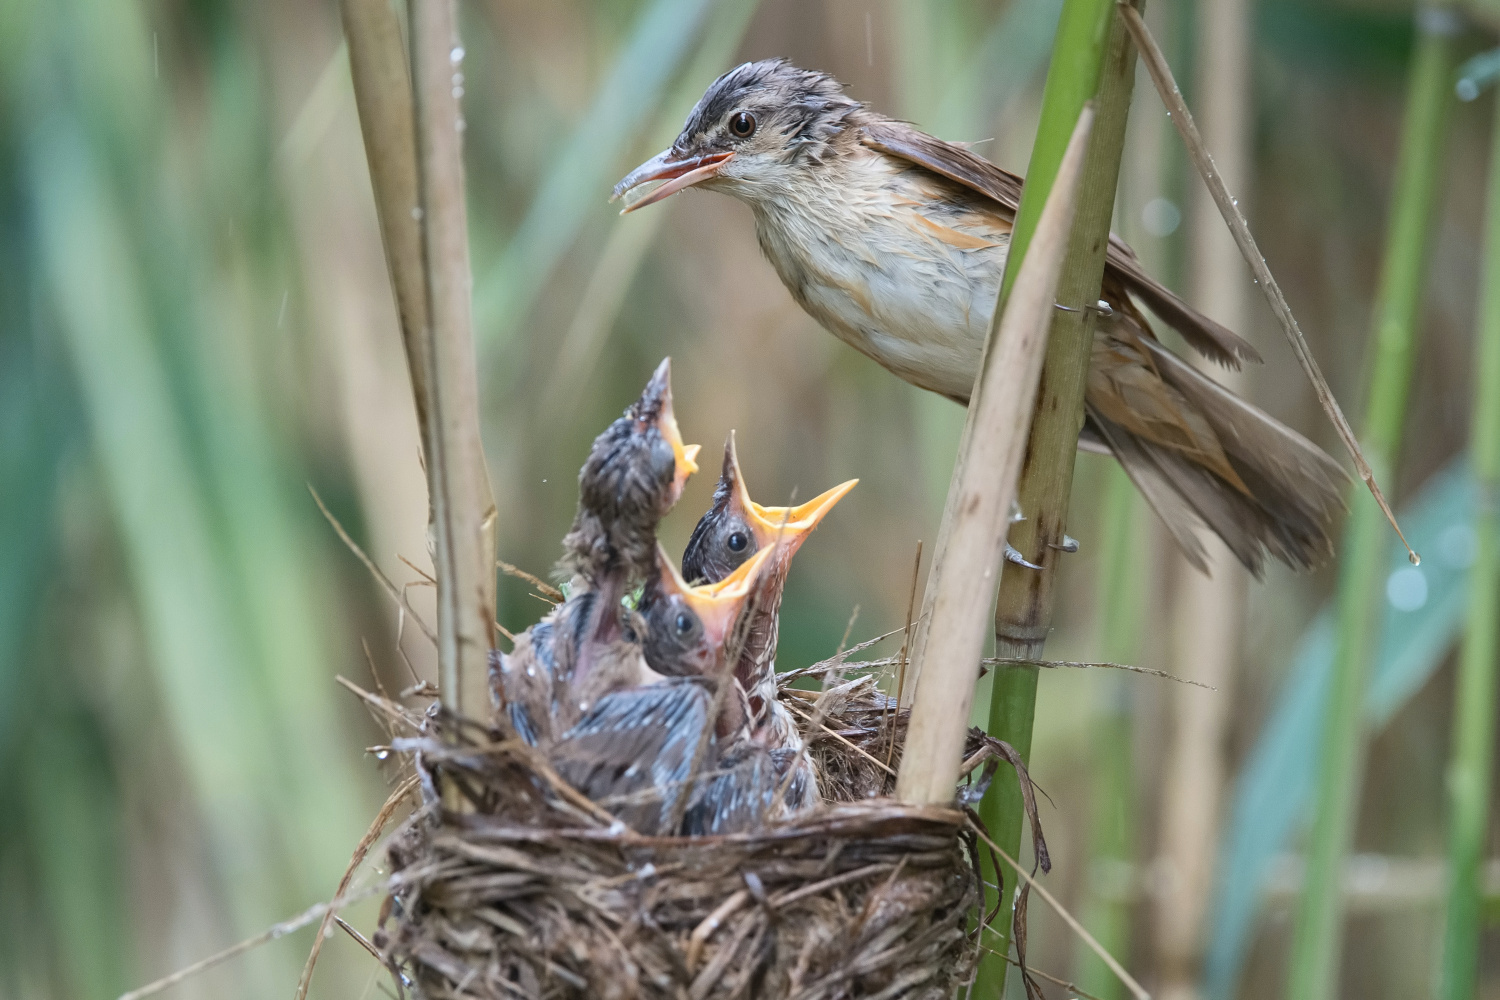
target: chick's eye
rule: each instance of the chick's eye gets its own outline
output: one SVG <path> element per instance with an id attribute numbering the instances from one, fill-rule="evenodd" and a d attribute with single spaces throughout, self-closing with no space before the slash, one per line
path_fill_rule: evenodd
<path id="1" fill-rule="evenodd" d="M 750 112 L 740 111 L 732 115 L 729 121 L 729 129 L 736 136 L 740 138 L 748 138 L 755 133 L 757 125 L 756 119 Z"/>
<path id="2" fill-rule="evenodd" d="M 690 631 L 692 626 L 692 619 L 684 612 L 679 612 L 674 621 L 676 629 L 679 633 L 686 633 Z"/>
<path id="3" fill-rule="evenodd" d="M 730 534 L 727 540 L 727 544 L 730 550 L 737 553 L 744 551 L 748 543 L 748 538 L 744 533 L 736 531 Z"/>

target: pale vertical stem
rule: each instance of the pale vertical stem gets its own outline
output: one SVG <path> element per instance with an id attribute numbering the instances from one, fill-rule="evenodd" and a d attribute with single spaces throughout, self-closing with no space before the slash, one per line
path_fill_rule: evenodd
<path id="1" fill-rule="evenodd" d="M 936 554 L 933 572 L 944 582 L 935 600 L 931 629 L 916 690 L 896 790 L 899 800 L 924 804 L 953 802 L 962 757 L 968 717 L 986 637 L 986 617 L 995 588 L 1019 475 L 1051 321 L 1056 290 L 1070 236 L 1077 192 L 1094 115 L 1087 106 L 1080 114 L 1033 237 L 1034 248 L 1022 265 L 1003 317 L 991 335 L 969 410 L 965 450 L 956 466 L 951 491 L 957 498 L 948 547 Z"/>
<path id="2" fill-rule="evenodd" d="M 1477 487 L 1475 560 L 1471 572 L 1467 629 L 1461 655 L 1455 693 L 1453 750 L 1447 780 L 1449 807 L 1449 881 L 1440 1000 L 1467 1000 L 1475 995 L 1482 928 L 1481 865 L 1486 845 L 1495 744 L 1497 617 L 1500 613 L 1500 99 L 1495 99 L 1485 240 L 1478 319 L 1470 451 Z"/>
<path id="3" fill-rule="evenodd" d="M 1342 871 L 1353 835 L 1362 783 L 1365 741 L 1364 709 L 1369 668 L 1382 618 L 1387 542 L 1381 523 L 1382 512 L 1356 489 L 1344 540 L 1338 598 L 1338 640 L 1322 730 L 1314 823 L 1309 846 L 1307 872 L 1297 914 L 1288 988 L 1290 1000 L 1322 1000 L 1337 994 L 1343 927 Z M 1454 40 L 1462 26 L 1456 13 L 1446 8 L 1424 8 L 1417 12 L 1418 37 L 1409 75 L 1406 108 L 1372 334 L 1373 363 L 1362 441 L 1374 478 L 1386 478 L 1394 469 L 1401 441 L 1433 220 L 1437 206 L 1452 82 Z"/>
<path id="4" fill-rule="evenodd" d="M 399 20 L 388 0 L 341 0 L 342 20 L 349 51 L 351 74 L 384 250 L 397 307 L 423 445 L 427 437 L 429 368 L 428 305 L 421 229 L 418 220 L 419 203 L 416 142 L 411 85 Z"/>
<path id="5" fill-rule="evenodd" d="M 410 0 L 411 59 L 417 129 L 419 194 L 430 320 L 431 395 L 427 458 L 433 513 L 433 538 L 438 579 L 439 685 L 444 706 L 458 713 L 480 711 L 488 650 L 493 646 L 495 574 L 494 563 L 495 510 L 479 435 L 478 391 L 471 314 L 472 279 L 469 260 L 462 154 L 462 49 L 458 38 L 453 0 Z"/>
<path id="6" fill-rule="evenodd" d="M 1215 574 L 1207 579 L 1179 556 L 1171 652 L 1172 672 L 1218 689 L 1212 693 L 1179 684 L 1169 692 L 1169 731 L 1161 805 L 1158 870 L 1163 876 L 1155 903 L 1154 926 L 1160 995 L 1167 1000 L 1192 1000 L 1196 995 L 1208 903 L 1211 892 L 1226 769 L 1226 741 L 1246 592 L 1244 573 L 1226 546 L 1215 538 L 1206 540 Z M 1194 96 L 1203 141 L 1212 154 L 1227 188 L 1243 196 L 1250 189 L 1253 104 L 1251 61 L 1253 26 L 1249 0 L 1206 0 L 1198 6 Z M 1204 313 L 1233 330 L 1245 331 L 1249 325 L 1249 276 L 1241 254 L 1205 185 L 1193 182 L 1189 214 L 1188 282 L 1191 299 Z M 1245 381 L 1242 371 L 1213 371 L 1220 384 L 1242 396 Z"/>
<path id="7" fill-rule="evenodd" d="M 1119 17 L 1108 7 L 1097 25 L 1065 2 L 1044 98 L 1043 117 L 1027 178 L 1001 295 L 1003 304 L 1011 272 L 1029 234 L 1024 227 L 1034 186 L 1052 177 L 1057 109 L 1064 102 L 1093 94 L 1098 121 L 1084 171 L 1072 237 L 1056 297 L 1061 308 L 1054 315 L 1030 439 L 1018 489 L 1019 504 L 1027 519 L 1012 527 L 1010 541 L 1030 561 L 1045 567 L 1040 571 L 1013 568 L 1002 573 L 995 615 L 996 650 L 1001 657 L 1039 659 L 1052 616 L 1056 570 L 1065 527 L 1093 337 L 1095 307 L 1099 299 L 1137 55 Z M 996 671 L 987 726 L 989 733 L 1010 743 L 1029 764 L 1038 677 L 1036 667 L 1018 666 Z M 1002 847 L 1020 852 L 1022 804 L 1018 782 L 1013 775 L 999 775 L 979 808 L 980 815 Z M 977 985 L 978 995 L 997 995 L 1007 973 L 1003 960 L 982 962 Z M 999 921 L 1006 934 L 1002 947 L 1009 946 L 1013 898 L 1003 900 Z M 1090 61 L 1078 47 L 1100 43 L 1090 78 L 1084 78 Z M 1094 34 L 1079 38 L 1081 25 Z"/>

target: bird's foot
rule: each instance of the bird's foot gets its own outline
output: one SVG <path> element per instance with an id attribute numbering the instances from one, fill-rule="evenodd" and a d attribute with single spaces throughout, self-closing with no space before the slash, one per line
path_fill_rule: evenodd
<path id="1" fill-rule="evenodd" d="M 1016 549 L 1008 543 L 1005 545 L 1004 557 L 1006 561 L 1033 570 L 1042 570 L 1042 566 L 1029 561 Z"/>
<path id="2" fill-rule="evenodd" d="M 1064 533 L 1062 543 L 1049 543 L 1050 547 L 1063 552 L 1071 554 L 1079 552 L 1079 541 Z"/>

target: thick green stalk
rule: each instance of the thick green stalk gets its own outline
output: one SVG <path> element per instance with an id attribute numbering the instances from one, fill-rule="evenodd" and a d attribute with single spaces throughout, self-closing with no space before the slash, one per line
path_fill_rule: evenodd
<path id="1" fill-rule="evenodd" d="M 1497 611 L 1500 607 L 1500 458 L 1500 101 L 1497 97 L 1492 139 L 1485 242 L 1476 350 L 1476 367 L 1470 449 L 1479 498 L 1476 514 L 1476 546 L 1470 586 L 1467 630 L 1460 660 L 1454 710 L 1455 734 L 1447 785 L 1449 799 L 1450 877 L 1440 1000 L 1467 1000 L 1475 994 L 1481 922 L 1481 860 L 1486 841 L 1495 732 Z"/>
<path id="2" fill-rule="evenodd" d="M 1065 0 L 1043 96 L 1042 113 L 995 315 L 1000 315 L 1081 109 L 1092 98 L 1097 116 L 1082 179 L 1070 245 L 1056 297 L 1060 306 L 1052 325 L 1017 501 L 1028 518 L 1013 527 L 1010 540 L 1025 556 L 1045 569 L 1002 572 L 996 615 L 997 654 L 1005 657 L 1038 658 L 1051 616 L 1057 545 L 1062 543 L 1093 330 L 1094 305 L 1098 300 L 1135 68 L 1135 49 L 1115 16 L 1113 0 Z M 1038 674 L 1033 666 L 997 670 L 992 692 L 988 729 L 1029 761 Z M 1019 852 L 1023 816 L 1019 785 L 1012 775 L 1001 775 L 981 804 L 980 814 L 999 845 Z M 977 996 L 1000 997 L 1008 969 L 1002 956 L 987 956 L 980 969 Z M 1003 936 L 991 941 L 1002 955 L 1009 949 L 1011 897 L 1008 893 L 996 923 Z"/>
<path id="3" fill-rule="evenodd" d="M 1364 742 L 1362 715 L 1369 666 L 1383 606 L 1384 565 L 1389 541 L 1381 512 L 1361 487 L 1352 488 L 1338 594 L 1339 640 L 1324 724 L 1314 822 L 1306 878 L 1298 914 L 1288 990 L 1291 1000 L 1321 1000 L 1336 995 L 1342 926 L 1341 872 L 1351 841 L 1361 786 Z M 1375 354 L 1362 443 L 1377 480 L 1386 481 L 1396 462 L 1406 408 L 1417 315 L 1425 276 L 1451 90 L 1455 18 L 1445 9 L 1424 9 L 1417 14 L 1418 40 L 1413 60 L 1386 247 L 1375 314 L 1374 341 Z"/>
<path id="4" fill-rule="evenodd" d="M 1084 923 L 1106 951 L 1117 957 L 1129 951 L 1132 913 L 1124 877 L 1134 859 L 1134 782 L 1132 762 L 1132 725 L 1128 687 L 1122 677 L 1102 677 L 1092 728 L 1094 762 L 1088 904 L 1083 916 Z M 1101 522 L 1097 531 L 1102 548 L 1099 572 L 1100 629 L 1099 654 L 1104 660 L 1133 663 L 1139 648 L 1144 590 L 1139 570 L 1141 554 L 1140 496 L 1122 467 L 1113 464 L 1104 471 L 1107 478 Z M 1122 983 L 1091 950 L 1083 950 L 1079 971 L 1079 984 L 1101 1000 L 1113 1000 L 1128 994 Z"/>

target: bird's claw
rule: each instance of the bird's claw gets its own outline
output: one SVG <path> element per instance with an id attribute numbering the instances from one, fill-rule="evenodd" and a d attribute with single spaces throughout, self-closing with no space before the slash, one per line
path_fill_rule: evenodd
<path id="1" fill-rule="evenodd" d="M 1004 557 L 1006 561 L 1033 570 L 1042 570 L 1042 566 L 1029 561 L 1016 549 L 1008 543 L 1005 545 Z"/>

